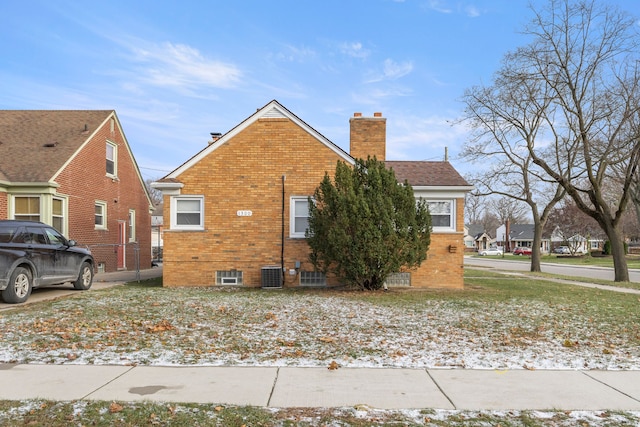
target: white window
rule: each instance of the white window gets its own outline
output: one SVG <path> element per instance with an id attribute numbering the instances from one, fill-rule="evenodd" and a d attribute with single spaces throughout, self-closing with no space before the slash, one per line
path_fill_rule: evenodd
<path id="1" fill-rule="evenodd" d="M 290 238 L 305 238 L 305 233 L 309 225 L 309 210 L 308 197 L 306 196 L 302 197 L 299 196 L 295 197 L 291 197 L 290 210 Z"/>
<path id="2" fill-rule="evenodd" d="M 65 212 L 64 205 L 65 200 L 61 198 L 53 197 L 52 202 L 52 224 L 54 228 L 55 228 L 63 234 L 65 234 L 65 222 L 66 224 L 64 213 Z"/>
<path id="3" fill-rule="evenodd" d="M 107 205 L 105 202 L 97 201 L 95 203 L 95 213 L 94 217 L 95 229 L 107 229 Z"/>
<path id="4" fill-rule="evenodd" d="M 117 176 L 117 146 L 110 142 L 106 142 L 106 172 L 107 176 L 111 176 L 113 177 Z"/>
<path id="5" fill-rule="evenodd" d="M 427 200 L 426 202 L 431 215 L 433 231 L 439 232 L 446 231 L 456 231 L 455 212 L 455 200 Z"/>
<path id="6" fill-rule="evenodd" d="M 136 219 L 135 210 L 130 208 L 129 213 L 128 221 L 129 241 L 131 242 L 135 242 L 136 238 Z"/>
<path id="7" fill-rule="evenodd" d="M 17 220 L 36 221 L 41 221 L 40 212 L 40 196 L 14 196 L 14 213 L 13 217 Z"/>
<path id="8" fill-rule="evenodd" d="M 204 197 L 200 196 L 180 196 L 171 198 L 171 229 L 194 230 L 204 230 Z"/>

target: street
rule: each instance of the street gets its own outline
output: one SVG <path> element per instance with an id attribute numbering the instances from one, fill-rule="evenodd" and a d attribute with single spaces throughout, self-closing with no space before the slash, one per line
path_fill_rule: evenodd
<path id="1" fill-rule="evenodd" d="M 542 272 L 558 275 L 565 276 L 589 278 L 614 281 L 614 273 L 613 268 L 607 267 L 583 266 L 576 266 L 548 263 L 541 263 Z M 464 261 L 464 266 L 474 266 L 516 271 L 530 271 L 530 259 L 526 257 L 519 261 L 494 257 L 477 257 L 465 256 Z M 629 269 L 630 282 L 640 282 L 640 270 Z"/>

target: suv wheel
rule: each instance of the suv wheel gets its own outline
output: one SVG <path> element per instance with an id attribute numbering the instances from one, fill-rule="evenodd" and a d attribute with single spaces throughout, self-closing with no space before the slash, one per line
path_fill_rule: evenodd
<path id="1" fill-rule="evenodd" d="M 84 262 L 81 267 L 80 274 L 78 278 L 74 283 L 74 288 L 78 290 L 87 290 L 91 288 L 93 277 L 93 269 L 90 263 Z"/>
<path id="2" fill-rule="evenodd" d="M 8 287 L 2 291 L 2 299 L 7 303 L 21 303 L 26 301 L 30 295 L 32 290 L 32 274 L 27 268 L 21 267 L 17 267 L 10 276 L 10 281 Z"/>

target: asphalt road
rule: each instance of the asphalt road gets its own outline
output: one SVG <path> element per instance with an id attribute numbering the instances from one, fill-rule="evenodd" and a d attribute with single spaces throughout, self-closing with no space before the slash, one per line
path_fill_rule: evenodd
<path id="1" fill-rule="evenodd" d="M 574 266 L 549 263 L 541 263 L 542 272 L 565 276 L 609 280 L 614 281 L 614 273 L 613 268 L 607 267 L 581 266 Z M 513 271 L 530 271 L 530 259 L 526 257 L 521 261 L 508 260 L 504 260 L 498 257 L 473 257 L 469 256 L 464 258 L 464 262 L 465 266 L 478 266 Z M 640 283 L 640 270 L 630 269 L 629 271 L 630 281 Z"/>

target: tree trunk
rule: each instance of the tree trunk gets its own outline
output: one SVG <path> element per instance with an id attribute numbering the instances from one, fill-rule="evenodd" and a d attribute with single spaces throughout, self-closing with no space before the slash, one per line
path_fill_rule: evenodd
<path id="1" fill-rule="evenodd" d="M 613 260 L 615 277 L 614 282 L 629 282 L 629 275 L 623 239 L 621 234 L 617 227 L 608 226 L 605 230 L 610 243 Z"/>
<path id="2" fill-rule="evenodd" d="M 539 219 L 534 222 L 534 235 L 532 247 L 531 261 L 530 272 L 541 272 L 541 249 L 542 231 L 542 226 Z"/>

